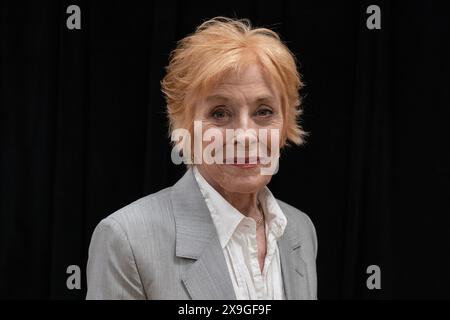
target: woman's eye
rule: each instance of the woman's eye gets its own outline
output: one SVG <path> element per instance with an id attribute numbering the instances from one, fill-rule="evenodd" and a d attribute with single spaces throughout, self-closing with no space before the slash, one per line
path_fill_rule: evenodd
<path id="1" fill-rule="evenodd" d="M 262 108 L 264 109 L 259 109 L 256 113 L 256 115 L 261 117 L 265 117 L 269 116 L 273 114 L 272 110 L 271 110 L 267 108 Z"/>
<path id="2" fill-rule="evenodd" d="M 213 111 L 212 116 L 215 119 L 219 119 L 217 120 L 223 119 L 228 116 L 228 112 L 227 111 L 222 109 L 218 109 L 218 110 Z"/>

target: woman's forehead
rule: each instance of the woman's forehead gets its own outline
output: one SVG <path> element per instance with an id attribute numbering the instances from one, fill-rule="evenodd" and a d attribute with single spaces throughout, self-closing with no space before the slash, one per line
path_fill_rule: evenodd
<path id="1" fill-rule="evenodd" d="M 251 64 L 238 68 L 237 70 L 233 69 L 225 73 L 219 80 L 217 84 L 219 85 L 259 85 L 266 86 L 270 87 L 270 78 L 266 72 L 264 71 L 263 67 L 258 64 Z"/>
<path id="2" fill-rule="evenodd" d="M 277 94 L 275 87 L 270 78 L 258 65 L 252 65 L 242 69 L 238 72 L 230 72 L 218 79 L 216 83 L 210 87 L 206 95 L 206 100 L 224 100 L 228 99 L 236 93 L 243 92 L 247 95 L 252 95 L 257 100 L 262 100 L 275 99 Z"/>

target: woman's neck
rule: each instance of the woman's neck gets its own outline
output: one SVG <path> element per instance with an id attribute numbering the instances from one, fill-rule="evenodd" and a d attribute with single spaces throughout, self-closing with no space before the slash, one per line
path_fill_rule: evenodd
<path id="1" fill-rule="evenodd" d="M 199 171 L 203 178 L 226 200 L 235 208 L 244 215 L 250 217 L 259 217 L 258 204 L 258 192 L 246 193 L 231 192 L 223 188 L 200 169 Z"/>

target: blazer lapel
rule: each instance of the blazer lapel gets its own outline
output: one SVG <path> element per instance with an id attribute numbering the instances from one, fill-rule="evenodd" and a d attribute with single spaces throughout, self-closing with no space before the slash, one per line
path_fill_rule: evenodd
<path id="1" fill-rule="evenodd" d="M 219 300 L 227 300 L 236 299 L 229 273 L 216 230 L 208 209 L 197 184 L 192 169 L 188 169 L 184 176 L 173 186 L 171 194 L 176 230 L 176 256 L 178 257 L 195 260 L 189 268 L 182 276 L 182 281 L 186 288 L 192 299 Z"/>
<path id="2" fill-rule="evenodd" d="M 288 221 L 285 231 L 278 241 L 278 245 L 280 254 L 281 267 L 285 293 L 288 300 L 295 300 L 308 299 L 309 296 L 308 291 L 308 287 L 306 279 L 306 265 L 300 255 L 301 245 L 300 237 L 294 230 L 292 222 L 290 223 L 289 219 L 290 217 L 287 212 L 283 210 Z"/>

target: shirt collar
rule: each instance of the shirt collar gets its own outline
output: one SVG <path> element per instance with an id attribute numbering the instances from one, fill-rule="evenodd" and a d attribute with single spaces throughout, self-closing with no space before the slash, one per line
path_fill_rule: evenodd
<path id="1" fill-rule="evenodd" d="M 241 222 L 245 219 L 251 219 L 244 215 L 235 208 L 217 191 L 212 187 L 200 173 L 195 165 L 193 168 L 194 175 L 208 208 L 210 211 L 214 225 L 215 225 L 222 248 L 225 247 Z M 262 205 L 265 214 L 267 234 L 271 231 L 277 240 L 282 235 L 286 227 L 287 220 L 277 201 L 266 185 L 258 194 L 258 198 Z"/>

